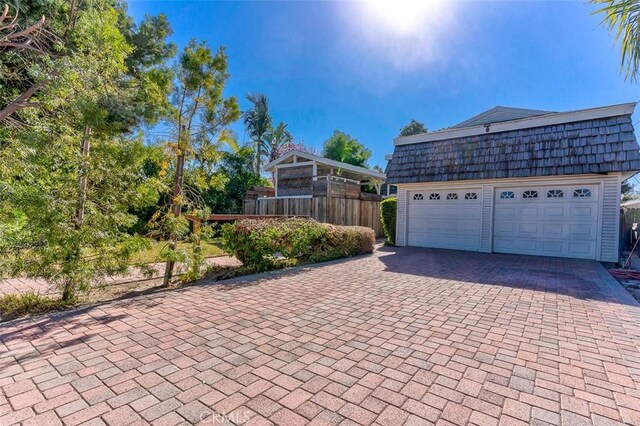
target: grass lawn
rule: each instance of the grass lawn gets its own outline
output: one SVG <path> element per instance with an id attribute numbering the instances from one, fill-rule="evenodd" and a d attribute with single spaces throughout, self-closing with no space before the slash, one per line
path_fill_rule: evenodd
<path id="1" fill-rule="evenodd" d="M 159 258 L 159 254 L 164 247 L 169 243 L 165 241 L 152 241 L 152 245 L 150 249 L 142 252 L 132 258 L 132 263 L 142 262 L 147 263 L 154 263 L 163 261 Z M 204 258 L 223 256 L 227 254 L 221 249 L 221 243 L 215 239 L 213 240 L 204 240 L 201 242 Z M 178 243 L 178 249 L 191 248 L 189 243 Z"/>

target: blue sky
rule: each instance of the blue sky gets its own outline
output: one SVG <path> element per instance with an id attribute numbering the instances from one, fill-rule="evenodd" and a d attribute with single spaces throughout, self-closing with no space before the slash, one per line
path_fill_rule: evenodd
<path id="1" fill-rule="evenodd" d="M 497 105 L 558 111 L 585 108 L 640 100 L 640 85 L 626 82 L 620 73 L 618 48 L 590 4 L 574 1 L 427 1 L 429 6 L 397 6 L 399 1 L 389 1 L 377 6 L 371 2 L 167 1 L 129 0 L 129 12 L 138 20 L 145 14 L 166 13 L 174 29 L 173 41 L 181 47 L 191 38 L 204 39 L 213 47 L 226 45 L 231 74 L 225 94 L 238 96 L 242 110 L 248 107 L 245 95 L 250 92 L 267 94 L 274 122 L 285 121 L 296 139 L 318 150 L 335 129 L 342 130 L 357 138 L 373 151 L 371 165 L 385 165 L 384 155 L 393 152 L 393 140 L 401 127 L 413 118 L 424 122 L 431 131 L 447 127 Z M 247 140 L 239 123 L 233 126 L 241 141 Z"/>

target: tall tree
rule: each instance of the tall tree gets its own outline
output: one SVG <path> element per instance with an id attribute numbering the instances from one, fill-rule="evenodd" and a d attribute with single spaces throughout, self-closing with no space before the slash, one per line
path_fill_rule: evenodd
<path id="1" fill-rule="evenodd" d="M 428 132 L 428 130 L 423 123 L 412 119 L 410 123 L 403 127 L 400 131 L 400 136 L 407 136 L 419 134 Z"/>
<path id="2" fill-rule="evenodd" d="M 621 183 L 621 187 L 622 201 L 628 201 L 634 198 L 635 190 L 633 183 L 632 183 L 629 178 Z"/>
<path id="3" fill-rule="evenodd" d="M 129 104 L 137 97 L 136 89 L 129 84 L 132 78 L 126 61 L 134 50 L 119 27 L 122 11 L 107 0 L 96 0 L 79 3 L 55 2 L 38 2 L 52 8 L 52 26 L 65 36 L 64 54 L 55 60 L 55 84 L 45 84 L 37 94 L 38 107 L 16 112 L 25 125 L 5 131 L 7 143 L 0 150 L 0 223 L 12 225 L 0 228 L 0 270 L 11 274 L 45 278 L 61 285 L 64 300 L 71 301 L 76 297 L 76 291 L 105 276 L 125 271 L 132 254 L 146 245 L 144 238 L 130 235 L 126 230 L 137 221 L 130 209 L 156 202 L 158 194 L 154 182 L 141 178 L 146 149 L 140 139 L 131 135 L 132 123 L 141 123 L 143 119 L 130 114 L 121 114 L 113 106 Z M 143 104 L 154 100 L 138 99 L 140 110 L 148 108 Z"/>
<path id="4" fill-rule="evenodd" d="M 163 231 L 169 234 L 170 244 L 167 255 L 164 284 L 168 285 L 172 276 L 175 263 L 184 253 L 177 253 L 177 241 L 189 234 L 188 222 L 182 215 L 184 209 L 189 215 L 207 214 L 196 189 L 185 187 L 185 168 L 187 161 L 198 156 L 199 162 L 216 161 L 209 156 L 216 153 L 210 149 L 212 141 L 218 138 L 225 127 L 240 117 L 237 101 L 235 97 L 223 98 L 223 90 L 229 75 L 227 69 L 227 57 L 222 46 L 214 54 L 206 43 L 191 40 L 180 55 L 175 71 L 175 84 L 172 97 L 174 111 L 169 121 L 176 139 L 167 145 L 174 165 L 174 176 L 171 191 L 170 211 L 160 221 Z M 198 269 L 199 235 L 190 234 L 190 239 L 194 242 L 193 259 L 186 259 L 194 268 Z M 206 170 L 201 166 L 192 180 L 206 189 Z"/>
<path id="5" fill-rule="evenodd" d="M 591 0 L 592 3 L 602 7 L 595 12 L 604 16 L 603 21 L 607 26 L 610 32 L 614 32 L 616 39 L 621 45 L 621 69 L 625 74 L 625 78 L 636 82 L 640 74 L 640 0 Z"/>
<path id="6" fill-rule="evenodd" d="M 264 137 L 272 126 L 272 119 L 270 115 L 267 97 L 262 94 L 248 94 L 247 99 L 252 103 L 252 107 L 243 114 L 243 119 L 246 129 L 254 144 L 255 148 L 255 169 L 256 173 L 260 174 L 263 154 Z"/>
<path id="7" fill-rule="evenodd" d="M 371 151 L 356 139 L 341 131 L 335 130 L 331 137 L 323 143 L 323 156 L 327 158 L 357 166 L 368 167 L 368 161 L 372 155 Z"/>
<path id="8" fill-rule="evenodd" d="M 268 182 L 253 170 L 253 165 L 255 153 L 251 147 L 244 146 L 230 152 L 224 152 L 215 173 L 219 175 L 219 180 L 222 184 L 209 187 L 203 194 L 203 198 L 207 206 L 214 211 L 222 213 L 239 214 L 243 213 L 245 193 L 254 186 L 265 186 Z"/>
<path id="9" fill-rule="evenodd" d="M 0 88 L 0 122 L 14 127 L 20 125 L 20 120 L 13 115 L 24 108 L 33 108 L 39 104 L 31 99 L 59 72 L 53 65 L 56 59 L 66 50 L 64 41 L 55 34 L 62 29 L 60 18 L 64 9 L 63 5 L 42 4 L 26 6 L 16 1 L 15 6 L 0 3 L 0 81 L 6 82 Z"/>
<path id="10" fill-rule="evenodd" d="M 267 154 L 268 160 L 269 162 L 275 160 L 280 154 L 282 147 L 293 142 L 293 136 L 287 129 L 287 124 L 281 122 L 274 128 L 270 128 L 265 135 L 263 143 L 263 149 Z"/>

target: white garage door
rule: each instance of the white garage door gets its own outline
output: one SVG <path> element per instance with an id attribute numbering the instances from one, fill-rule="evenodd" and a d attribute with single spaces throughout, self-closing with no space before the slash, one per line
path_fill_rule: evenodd
<path id="1" fill-rule="evenodd" d="M 477 189 L 430 191 L 414 191 L 408 193 L 408 225 L 407 229 L 408 245 L 413 246 L 480 251 L 480 234 L 481 212 L 480 189 Z"/>
<path id="2" fill-rule="evenodd" d="M 593 185 L 577 186 L 495 188 L 495 194 L 493 251 L 501 253 L 528 254 L 534 255 L 594 259 L 596 255 L 598 224 L 598 208 L 599 202 L 598 186 Z"/>

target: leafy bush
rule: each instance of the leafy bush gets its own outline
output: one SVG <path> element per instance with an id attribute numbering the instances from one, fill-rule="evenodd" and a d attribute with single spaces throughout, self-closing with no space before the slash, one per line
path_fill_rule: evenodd
<path id="1" fill-rule="evenodd" d="M 393 198 L 388 198 L 382 201 L 380 206 L 381 212 L 381 219 L 383 230 L 387 238 L 387 242 L 392 245 L 395 245 L 396 222 L 397 206 L 397 198 L 391 197 Z"/>
<path id="2" fill-rule="evenodd" d="M 61 300 L 45 297 L 37 293 L 31 291 L 23 294 L 7 294 L 0 297 L 0 321 L 7 321 L 27 315 L 41 313 L 61 309 L 70 305 Z"/>
<path id="3" fill-rule="evenodd" d="M 222 226 L 222 237 L 224 250 L 235 256 L 245 265 L 262 272 L 280 266 L 308 262 L 320 262 L 372 252 L 375 240 L 374 230 L 363 227 L 330 225 L 316 222 L 310 219 L 296 218 L 279 218 L 277 219 L 246 219 Z"/>

